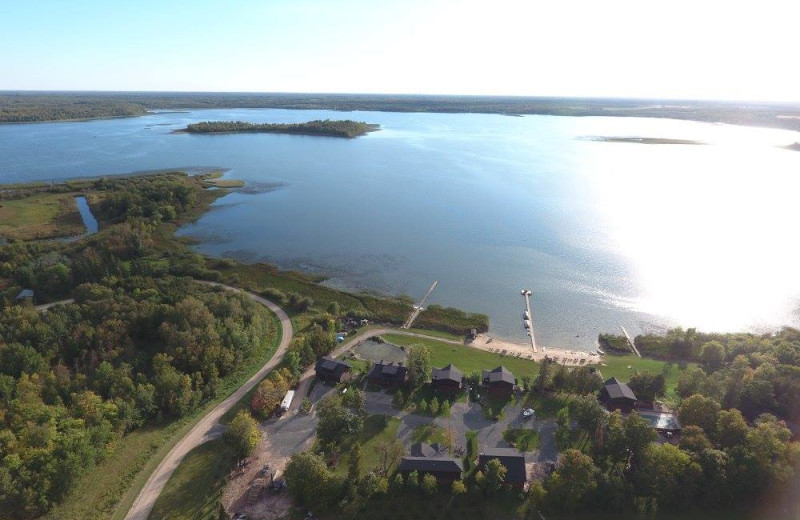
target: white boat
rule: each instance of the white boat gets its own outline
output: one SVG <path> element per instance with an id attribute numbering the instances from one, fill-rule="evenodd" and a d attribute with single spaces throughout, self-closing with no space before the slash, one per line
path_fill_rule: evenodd
<path id="1" fill-rule="evenodd" d="M 524 321 L 524 325 L 526 329 L 530 329 L 532 325 L 530 320 L 529 319 L 525 319 Z"/>
<path id="2" fill-rule="evenodd" d="M 526 310 L 523 315 L 525 320 L 530 320 L 530 315 L 528 311 Z"/>

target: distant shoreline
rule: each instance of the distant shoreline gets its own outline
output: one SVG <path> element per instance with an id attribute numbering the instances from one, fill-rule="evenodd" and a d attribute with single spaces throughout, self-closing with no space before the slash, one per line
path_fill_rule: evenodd
<path id="1" fill-rule="evenodd" d="M 800 103 L 739 102 L 667 100 L 473 96 L 257 93 L 179 93 L 131 92 L 125 93 L 103 92 L 0 92 L 0 123 L 23 122 L 80 121 L 86 120 L 152 115 L 154 111 L 177 111 L 215 109 L 263 109 L 352 111 L 497 114 L 513 117 L 523 115 L 544 115 L 574 117 L 630 117 L 661 118 L 773 128 L 800 131 Z M 78 117 L 93 112 L 96 116 Z"/>

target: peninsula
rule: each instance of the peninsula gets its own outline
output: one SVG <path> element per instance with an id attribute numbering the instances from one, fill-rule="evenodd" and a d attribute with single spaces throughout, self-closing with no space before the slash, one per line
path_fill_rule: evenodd
<path id="1" fill-rule="evenodd" d="M 380 129 L 380 125 L 348 120 L 331 120 L 327 119 L 310 121 L 303 123 L 253 123 L 237 121 L 223 121 L 205 122 L 190 124 L 184 129 L 176 131 L 175 133 L 202 133 L 206 134 L 223 133 L 274 133 L 307 135 L 346 138 L 355 138 Z"/>

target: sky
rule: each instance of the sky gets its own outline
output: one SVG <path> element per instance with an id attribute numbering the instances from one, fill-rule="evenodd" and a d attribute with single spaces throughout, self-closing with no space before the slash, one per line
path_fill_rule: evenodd
<path id="1" fill-rule="evenodd" d="M 484 0 L 480 1 L 358 0 L 229 1 L 188 0 L 111 2 L 107 0 L 35 1 L 0 0 L 0 90 L 79 90 L 394 93 L 626 97 L 800 101 L 800 71 L 797 67 L 799 4 L 790 0 L 678 0 L 657 2 L 645 0 Z"/>

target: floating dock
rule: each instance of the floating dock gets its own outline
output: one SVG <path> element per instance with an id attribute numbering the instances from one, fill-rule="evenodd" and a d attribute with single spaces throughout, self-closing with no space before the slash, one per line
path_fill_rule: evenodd
<path id="1" fill-rule="evenodd" d="M 532 314 L 530 302 L 529 298 L 530 298 L 531 291 L 526 289 L 522 289 L 522 294 L 525 299 L 527 316 L 530 317 L 526 320 L 526 327 L 528 330 L 528 334 L 530 339 L 531 347 L 535 354 L 537 350 L 535 339 L 533 322 L 531 318 Z M 527 323 L 531 323 L 528 328 Z"/>

